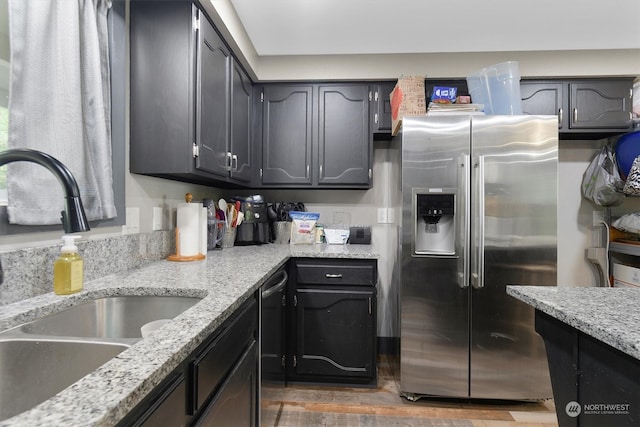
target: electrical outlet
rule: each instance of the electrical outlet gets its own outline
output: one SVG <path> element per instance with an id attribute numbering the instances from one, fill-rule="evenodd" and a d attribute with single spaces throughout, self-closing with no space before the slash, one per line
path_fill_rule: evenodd
<path id="1" fill-rule="evenodd" d="M 163 215 L 162 208 L 160 207 L 153 207 L 153 211 L 152 228 L 153 231 L 160 230 L 162 230 L 162 222 Z"/>
<path id="2" fill-rule="evenodd" d="M 602 226 L 605 221 L 604 212 L 600 210 L 597 210 L 593 211 L 593 221 L 592 226 L 596 227 L 597 226 Z"/>

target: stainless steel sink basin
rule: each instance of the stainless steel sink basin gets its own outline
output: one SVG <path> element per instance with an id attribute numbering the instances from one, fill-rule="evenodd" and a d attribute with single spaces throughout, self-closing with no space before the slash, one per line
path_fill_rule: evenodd
<path id="1" fill-rule="evenodd" d="M 115 296 L 96 299 L 80 304 L 58 313 L 43 317 L 19 327 L 19 331 L 26 334 L 52 336 L 62 336 L 115 339 L 122 338 L 141 338 L 141 327 L 150 322 L 162 319 L 172 319 L 199 302 L 202 298 L 174 296 Z"/>
<path id="2" fill-rule="evenodd" d="M 82 342 L 66 340 L 49 340 L 9 339 L 0 341 L 0 421 L 27 410 L 48 399 L 96 369 L 126 349 L 128 345 L 102 342 Z"/>

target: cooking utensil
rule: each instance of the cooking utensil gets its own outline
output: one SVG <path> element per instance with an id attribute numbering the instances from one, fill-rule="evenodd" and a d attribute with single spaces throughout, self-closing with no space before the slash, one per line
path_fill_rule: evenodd
<path id="1" fill-rule="evenodd" d="M 224 213 L 224 217 L 221 219 L 224 219 L 226 223 L 227 227 L 229 227 L 229 222 L 227 212 L 227 203 L 224 198 L 220 198 L 218 202 L 218 208 Z"/>
<path id="2" fill-rule="evenodd" d="M 268 210 L 267 210 L 270 221 L 274 221 L 278 220 L 278 215 L 272 204 L 271 203 L 268 207 Z"/>

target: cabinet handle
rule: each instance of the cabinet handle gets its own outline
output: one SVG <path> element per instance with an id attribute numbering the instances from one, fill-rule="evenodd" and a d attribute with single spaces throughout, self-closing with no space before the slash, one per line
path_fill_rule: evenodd
<path id="1" fill-rule="evenodd" d="M 342 274 L 336 274 L 326 273 L 325 276 L 327 278 L 342 278 Z"/>
<path id="2" fill-rule="evenodd" d="M 368 299 L 368 314 L 371 315 L 372 315 L 372 299 L 370 296 Z"/>
<path id="3" fill-rule="evenodd" d="M 378 114 L 379 113 L 375 113 L 374 118 L 374 123 L 378 124 L 379 123 Z"/>
<path id="4" fill-rule="evenodd" d="M 232 162 L 232 154 L 231 152 L 227 152 L 226 157 L 226 168 L 229 172 L 231 170 Z"/>
<path id="5" fill-rule="evenodd" d="M 563 119 L 563 110 L 561 107 L 558 111 L 558 126 L 561 127 Z"/>
<path id="6" fill-rule="evenodd" d="M 323 176 L 323 166 L 322 163 L 319 167 L 319 175 L 321 179 Z"/>
<path id="7" fill-rule="evenodd" d="M 306 167 L 306 177 L 309 177 L 309 173 L 310 167 L 308 164 Z"/>
<path id="8" fill-rule="evenodd" d="M 236 154 L 232 155 L 232 169 L 233 171 L 237 171 L 238 169 L 238 158 Z"/>
<path id="9" fill-rule="evenodd" d="M 574 123 L 578 121 L 578 113 L 577 108 L 574 108 L 573 111 L 573 119 Z"/>

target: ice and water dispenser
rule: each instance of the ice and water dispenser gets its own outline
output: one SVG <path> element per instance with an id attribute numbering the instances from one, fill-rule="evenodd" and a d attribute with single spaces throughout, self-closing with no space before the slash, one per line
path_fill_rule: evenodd
<path id="1" fill-rule="evenodd" d="M 414 253 L 418 255 L 455 255 L 455 195 L 453 192 L 447 193 L 415 193 L 413 218 L 415 234 L 414 239 Z"/>

